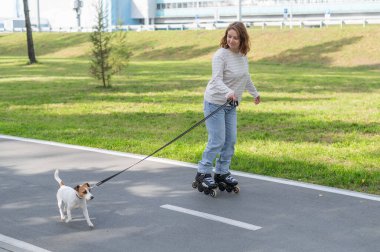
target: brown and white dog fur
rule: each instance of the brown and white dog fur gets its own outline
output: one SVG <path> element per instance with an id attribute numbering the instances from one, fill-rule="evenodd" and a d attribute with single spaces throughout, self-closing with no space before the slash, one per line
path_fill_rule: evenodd
<path id="1" fill-rule="evenodd" d="M 74 188 L 69 187 L 64 185 L 63 181 L 59 177 L 59 172 L 57 169 L 54 174 L 55 180 L 59 183 L 60 187 L 57 192 L 57 198 L 59 211 L 61 216 L 61 220 L 66 222 L 66 223 L 72 220 L 71 210 L 77 208 L 82 208 L 84 216 L 86 220 L 89 227 L 93 228 L 94 226 L 89 217 L 87 206 L 87 201 L 94 198 L 90 191 L 90 187 L 89 183 L 85 183 L 81 185 L 78 185 Z M 67 213 L 67 219 L 65 221 L 65 217 L 64 213 L 65 209 Z"/>

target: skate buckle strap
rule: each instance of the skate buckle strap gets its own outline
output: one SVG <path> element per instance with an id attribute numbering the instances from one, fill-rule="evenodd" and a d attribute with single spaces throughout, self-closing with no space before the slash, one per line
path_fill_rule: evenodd
<path id="1" fill-rule="evenodd" d="M 205 177 L 204 180 L 208 181 L 206 182 L 214 183 L 214 181 L 212 177 Z"/>
<path id="2" fill-rule="evenodd" d="M 228 181 L 234 182 L 237 181 L 235 178 L 230 175 L 229 174 L 226 178 L 227 182 Z"/>

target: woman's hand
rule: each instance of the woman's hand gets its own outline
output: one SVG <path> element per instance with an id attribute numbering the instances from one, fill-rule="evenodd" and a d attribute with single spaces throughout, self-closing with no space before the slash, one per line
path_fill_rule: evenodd
<path id="1" fill-rule="evenodd" d="M 261 101 L 261 100 L 260 96 L 256 96 L 258 97 L 254 98 L 254 102 L 257 106 Z"/>
<path id="2" fill-rule="evenodd" d="M 232 91 L 226 95 L 227 100 L 231 100 L 234 101 L 238 100 L 237 97 L 236 97 L 234 92 Z"/>

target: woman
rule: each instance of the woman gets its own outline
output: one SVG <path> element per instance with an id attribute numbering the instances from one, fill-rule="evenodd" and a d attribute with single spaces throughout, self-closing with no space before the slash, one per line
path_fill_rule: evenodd
<path id="1" fill-rule="evenodd" d="M 250 49 L 250 45 L 249 36 L 243 23 L 239 22 L 234 22 L 228 26 L 220 43 L 220 47 L 215 54 L 212 61 L 212 78 L 207 85 L 204 96 L 204 114 L 207 116 L 229 100 L 233 101 L 231 104 L 220 110 L 206 121 L 206 125 L 208 133 L 208 143 L 201 160 L 198 165 L 198 170 L 192 187 L 198 187 L 199 191 L 208 191 L 215 188 L 219 185 L 234 187 L 238 184 L 237 180 L 231 176 L 230 169 L 231 159 L 234 153 L 234 146 L 236 142 L 237 132 L 237 123 L 236 106 L 232 105 L 238 103 L 242 98 L 243 91 L 246 90 L 253 96 L 255 105 L 260 103 L 260 96 L 255 87 L 250 77 L 247 55 Z M 211 174 L 215 157 L 216 159 L 215 174 L 213 179 Z"/>

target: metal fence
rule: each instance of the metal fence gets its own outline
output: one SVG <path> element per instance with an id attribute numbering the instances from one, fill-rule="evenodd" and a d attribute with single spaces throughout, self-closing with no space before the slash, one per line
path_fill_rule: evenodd
<path id="1" fill-rule="evenodd" d="M 358 25 L 365 27 L 368 25 L 380 25 L 380 17 L 363 17 L 361 18 L 349 18 L 311 19 L 307 19 L 295 18 L 291 20 L 277 19 L 273 19 L 265 21 L 246 21 L 244 22 L 248 28 L 259 27 L 263 29 L 270 27 L 277 27 L 281 29 L 286 28 L 293 28 L 297 27 L 304 28 L 319 28 L 333 26 L 339 26 L 342 28 L 347 25 Z M 208 23 L 175 24 L 140 25 L 133 25 L 113 26 L 108 31 L 124 30 L 125 31 L 138 31 L 136 32 L 145 31 L 170 30 L 206 30 L 225 29 L 229 24 L 229 22 L 212 22 Z M 92 32 L 94 28 L 88 27 L 80 27 L 79 29 L 76 27 L 58 27 L 56 28 L 45 29 L 41 32 Z M 12 30 L 7 30 L 1 27 L 0 28 L 0 32 L 24 32 L 26 28 L 16 28 Z"/>

